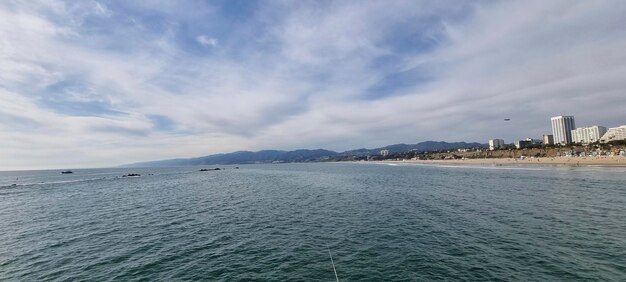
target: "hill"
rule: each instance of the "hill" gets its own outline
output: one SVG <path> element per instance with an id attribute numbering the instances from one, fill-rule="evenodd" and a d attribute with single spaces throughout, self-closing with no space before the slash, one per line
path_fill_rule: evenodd
<path id="1" fill-rule="evenodd" d="M 283 162 L 297 162 L 318 161 L 326 157 L 337 155 L 337 152 L 322 149 L 310 150 L 301 149 L 293 151 L 269 150 L 264 150 L 256 152 L 246 151 L 239 151 L 231 153 L 210 155 L 196 158 L 163 160 L 159 161 L 143 162 L 125 165 L 127 167 L 159 167 L 180 166 L 203 165 L 215 165 L 244 164 Z"/>
<path id="2" fill-rule="evenodd" d="M 220 165 L 243 164 L 267 163 L 278 162 L 310 162 L 336 160 L 341 160 L 347 157 L 360 157 L 370 155 L 377 155 L 382 150 L 388 150 L 392 153 L 400 153 L 412 151 L 421 151 L 426 152 L 431 151 L 450 150 L 462 148 L 468 148 L 485 147 L 484 144 L 477 143 L 455 142 L 451 143 L 445 142 L 428 141 L 415 144 L 396 144 L 378 148 L 370 149 L 360 149 L 347 151 L 340 153 L 328 150 L 320 149 L 313 150 L 301 149 L 292 151 L 272 150 L 264 150 L 255 152 L 249 151 L 240 151 L 222 154 L 217 154 L 194 158 L 175 159 L 134 163 L 123 166 L 128 167 L 159 167 L 182 166 L 205 165 Z"/>
<path id="3" fill-rule="evenodd" d="M 460 142 L 455 142 L 433 141 L 427 141 L 414 144 L 398 144 L 390 145 L 383 147 L 371 149 L 360 149 L 348 151 L 341 153 L 341 155 L 350 155 L 359 156 L 374 155 L 379 154 L 381 150 L 389 150 L 390 153 L 400 153 L 412 151 L 429 152 L 433 151 L 452 150 L 463 148 L 481 148 L 487 145 L 473 142 L 472 143 Z"/>

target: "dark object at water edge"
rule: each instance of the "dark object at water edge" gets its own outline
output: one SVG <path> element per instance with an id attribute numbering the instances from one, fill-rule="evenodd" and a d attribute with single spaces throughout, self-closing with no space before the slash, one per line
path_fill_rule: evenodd
<path id="1" fill-rule="evenodd" d="M 121 177 L 136 177 L 141 176 L 141 174 L 131 173 L 129 174 L 124 175 Z"/>
<path id="2" fill-rule="evenodd" d="M 218 168 L 215 168 L 213 169 L 201 169 L 199 170 L 204 172 L 205 171 L 218 171 L 222 169 Z"/>
<path id="3" fill-rule="evenodd" d="M 69 174 L 74 173 L 72 171 L 68 170 L 66 171 L 62 171 L 61 174 Z"/>

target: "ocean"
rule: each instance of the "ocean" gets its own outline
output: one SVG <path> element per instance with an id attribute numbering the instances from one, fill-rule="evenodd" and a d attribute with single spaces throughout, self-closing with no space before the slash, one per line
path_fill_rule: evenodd
<path id="1" fill-rule="evenodd" d="M 335 281 L 330 252 L 340 281 L 626 281 L 626 168 L 562 167 L 507 167 L 396 165 L 352 163 L 313 163 L 309 164 L 280 164 L 220 166 L 224 170 L 199 172 L 200 167 L 150 168 L 78 169 L 72 174 L 60 174 L 60 170 L 0 172 L 0 281 L 173 281 L 188 280 L 223 281 Z M 141 177 L 120 177 L 128 173 L 140 173 Z"/>

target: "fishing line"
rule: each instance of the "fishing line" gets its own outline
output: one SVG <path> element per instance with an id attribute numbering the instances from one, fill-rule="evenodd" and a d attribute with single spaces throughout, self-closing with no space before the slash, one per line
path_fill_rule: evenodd
<path id="1" fill-rule="evenodd" d="M 331 262 L 333 269 L 336 279 L 337 282 L 339 282 L 338 276 L 336 270 L 332 256 L 330 249 L 329 248 L 327 244 L 327 248 L 331 261 Z"/>

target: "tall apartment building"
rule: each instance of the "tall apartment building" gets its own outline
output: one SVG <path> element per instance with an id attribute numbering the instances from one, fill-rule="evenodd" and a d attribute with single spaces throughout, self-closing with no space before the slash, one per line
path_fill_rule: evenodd
<path id="1" fill-rule="evenodd" d="M 577 128 L 571 131 L 572 139 L 572 143 L 588 144 L 599 141 L 607 131 L 606 127 L 600 126 L 593 126 L 587 127 Z"/>
<path id="2" fill-rule="evenodd" d="M 504 140 L 502 139 L 492 139 L 490 140 L 489 141 L 489 148 L 490 150 L 494 150 L 499 149 L 504 147 Z"/>
<path id="3" fill-rule="evenodd" d="M 575 122 L 573 116 L 559 116 L 551 118 L 552 128 L 554 139 L 554 143 L 557 144 L 566 145 L 572 143 L 572 139 L 571 132 L 575 127 Z"/>
<path id="4" fill-rule="evenodd" d="M 611 128 L 609 128 L 607 132 L 600 138 L 600 142 L 605 143 L 612 141 L 621 141 L 626 140 L 626 125 L 622 125 L 622 126 Z"/>

